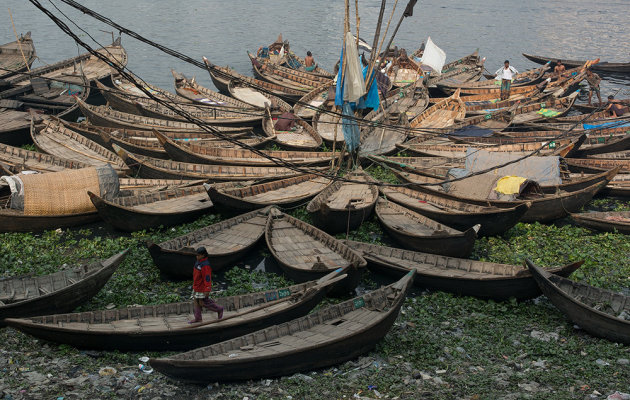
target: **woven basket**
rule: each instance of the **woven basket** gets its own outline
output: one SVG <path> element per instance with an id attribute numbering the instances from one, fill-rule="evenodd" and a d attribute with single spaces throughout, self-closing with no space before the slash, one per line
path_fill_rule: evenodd
<path id="1" fill-rule="evenodd" d="M 97 170 L 93 167 L 75 170 L 67 170 L 58 172 L 20 176 L 24 184 L 24 215 L 63 215 L 83 213 L 97 211 L 86 192 L 89 191 L 101 195 Z"/>

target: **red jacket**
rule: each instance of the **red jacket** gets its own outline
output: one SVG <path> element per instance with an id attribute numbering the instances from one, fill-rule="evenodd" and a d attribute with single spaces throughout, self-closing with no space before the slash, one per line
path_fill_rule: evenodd
<path id="1" fill-rule="evenodd" d="M 196 262 L 194 266 L 193 275 L 193 291 L 198 292 L 210 292 L 212 285 L 211 279 L 212 271 L 207 257 Z"/>

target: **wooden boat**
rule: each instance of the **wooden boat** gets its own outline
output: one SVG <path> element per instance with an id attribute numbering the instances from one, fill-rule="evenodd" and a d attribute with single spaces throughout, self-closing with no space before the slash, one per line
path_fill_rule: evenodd
<path id="1" fill-rule="evenodd" d="M 386 105 L 392 102 L 396 102 L 396 107 L 400 113 L 405 114 L 410 122 L 427 109 L 430 103 L 429 93 L 426 87 L 422 81 L 419 81 L 414 84 L 399 88 L 388 92 L 388 97 L 385 101 Z"/>
<path id="2" fill-rule="evenodd" d="M 422 192 L 402 187 L 381 187 L 380 190 L 384 197 L 411 210 L 435 221 L 461 231 L 465 231 L 476 225 L 481 226 L 478 232 L 479 236 L 491 236 L 500 235 L 515 225 L 529 209 L 529 204 L 521 204 L 512 208 L 500 208 L 476 205 L 452 199 L 445 198 L 426 192 Z"/>
<path id="3" fill-rule="evenodd" d="M 435 104 L 427 109 L 410 122 L 411 129 L 424 129 L 445 128 L 454 124 L 456 119 L 464 119 L 466 112 L 465 105 L 459 95 L 460 92 L 457 89 L 453 95 Z"/>
<path id="4" fill-rule="evenodd" d="M 104 199 L 94 193 L 88 192 L 91 200 L 103 220 L 117 229 L 123 231 L 131 232 L 175 225 L 191 221 L 208 212 L 213 205 L 202 185 L 190 187 L 158 191 L 144 192 L 129 196 L 117 197 L 111 200 Z"/>
<path id="5" fill-rule="evenodd" d="M 259 80 L 242 75 L 228 67 L 220 67 L 210 63 L 206 57 L 202 57 L 213 82 L 218 89 L 226 94 L 230 93 L 228 89 L 228 84 L 232 81 L 236 81 L 255 89 L 264 91 L 265 93 L 269 93 L 281 98 L 286 101 L 292 103 L 299 100 L 306 92 L 301 90 L 297 90 L 278 85 L 272 83 Z"/>
<path id="6" fill-rule="evenodd" d="M 227 107 L 193 104 L 191 100 L 168 92 L 162 89 L 147 84 L 144 88 L 157 98 L 165 102 L 190 116 L 218 126 L 251 126 L 259 124 L 262 117 L 262 112 L 254 110 L 232 110 Z M 115 91 L 97 82 L 97 84 L 109 106 L 118 111 L 159 119 L 188 122 L 188 119 L 149 97 L 130 82 L 117 75 L 112 75 L 112 81 L 118 83 L 114 86 L 120 90 Z"/>
<path id="7" fill-rule="evenodd" d="M 11 101 L 15 107 L 10 108 L 6 107 L 6 100 L 3 100 L 0 107 L 0 143 L 15 146 L 20 146 L 31 143 L 30 132 L 30 123 L 32 116 L 30 113 L 22 110 L 23 108 L 22 104 L 16 101 Z"/>
<path id="8" fill-rule="evenodd" d="M 456 196 L 423 186 L 415 185 L 411 184 L 410 187 L 420 191 L 428 191 L 433 194 L 444 197 L 482 206 L 492 206 L 502 208 L 511 208 L 521 204 L 530 203 L 530 207 L 521 219 L 521 222 L 533 223 L 534 222 L 550 222 L 557 219 L 565 217 L 570 213 L 578 211 L 594 197 L 599 191 L 604 188 L 612 177 L 608 177 L 589 186 L 577 190 L 569 191 L 563 191 L 553 194 L 547 194 L 530 197 L 521 200 L 509 201 L 478 199 Z"/>
<path id="9" fill-rule="evenodd" d="M 386 74 L 394 86 L 400 87 L 415 83 L 424 77 L 424 73 L 419 65 L 414 62 L 404 53 L 392 60 L 392 64 Z"/>
<path id="10" fill-rule="evenodd" d="M 595 104 L 590 105 L 586 104 L 574 104 L 574 109 L 581 112 L 585 114 L 596 112 L 601 108 L 599 105 Z M 616 99 L 614 100 L 622 105 L 629 106 L 630 106 L 630 98 L 625 98 L 627 99 Z"/>
<path id="11" fill-rule="evenodd" d="M 48 275 L 36 276 L 29 275 L 18 277 L 6 278 L 0 281 L 0 327 L 5 325 L 5 318 L 24 318 L 36 315 L 44 315 L 59 312 L 70 312 L 96 295 L 107 282 L 127 255 L 127 249 L 107 259 L 78 267 L 59 271 Z"/>
<path id="12" fill-rule="evenodd" d="M 393 113 L 385 115 L 381 114 L 377 116 L 372 120 L 362 124 L 360 138 L 359 155 L 363 157 L 371 155 L 385 155 L 393 153 L 397 151 L 397 146 L 401 145 L 407 138 L 409 131 L 409 124 L 407 119 L 404 115 L 397 113 Z"/>
<path id="13" fill-rule="evenodd" d="M 318 110 L 312 120 L 312 126 L 327 144 L 335 143 L 335 146 L 343 146 L 345 141 L 341 127 L 342 122 L 341 111 L 334 107 L 331 109 Z"/>
<path id="14" fill-rule="evenodd" d="M 144 178 L 165 179 L 204 179 L 212 182 L 239 181 L 255 179 L 261 179 L 270 180 L 290 177 L 299 175 L 301 173 L 291 169 L 280 167 L 258 167 L 244 166 L 214 165 L 187 163 L 165 160 L 155 159 L 130 153 L 113 144 L 113 146 L 117 153 L 137 176 Z"/>
<path id="15" fill-rule="evenodd" d="M 172 378 L 197 382 L 248 380 L 279 376 L 326 367 L 355 358 L 371 349 L 387 334 L 397 317 L 407 292 L 413 281 L 413 270 L 399 281 L 366 294 L 320 310 L 307 316 L 227 341 L 165 358 L 154 358 L 149 361 L 154 369 Z"/>
<path id="16" fill-rule="evenodd" d="M 413 250 L 455 257 L 467 257 L 471 252 L 480 227 L 479 225 L 470 228 L 463 232 L 446 226 L 390 201 L 380 198 L 376 204 L 375 211 L 378 218 L 386 232 L 402 245 Z"/>
<path id="17" fill-rule="evenodd" d="M 478 50 L 477 50 L 471 54 L 456 60 L 450 62 L 444 65 L 440 74 L 436 74 L 431 71 L 427 83 L 429 87 L 436 87 L 437 83 L 445 79 L 455 79 L 461 82 L 469 82 L 478 81 L 482 75 L 484 68 L 485 58 L 481 59 L 478 54 Z"/>
<path id="18" fill-rule="evenodd" d="M 86 52 L 78 56 L 71 58 L 52 64 L 33 69 L 28 73 L 19 74 L 8 78 L 7 81 L 14 86 L 19 86 L 30 85 L 32 77 L 39 77 L 49 80 L 55 80 L 63 82 L 69 79 L 71 80 L 83 74 L 88 82 L 105 79 L 109 77 L 111 73 L 111 66 L 100 59 Z M 121 45 L 120 37 L 112 44 L 96 50 L 105 56 L 113 63 L 123 67 L 127 64 L 127 54 L 125 50 Z"/>
<path id="19" fill-rule="evenodd" d="M 463 83 L 455 80 L 443 79 L 435 85 L 441 90 L 448 94 L 452 94 L 455 90 L 459 88 L 462 95 L 469 94 L 469 90 L 475 94 L 476 94 L 476 89 L 483 88 L 493 88 L 500 87 L 502 81 L 494 79 L 474 82 L 465 82 Z M 549 68 L 549 64 L 547 63 L 541 67 L 522 72 L 514 76 L 512 83 L 513 88 L 517 87 L 538 84 L 543 78 L 543 76 Z"/>
<path id="20" fill-rule="evenodd" d="M 228 82 L 228 91 L 231 96 L 243 102 L 247 103 L 250 107 L 254 107 L 260 109 L 267 107 L 273 110 L 291 110 L 291 105 L 276 95 L 261 91 L 256 88 L 237 80 L 232 80 Z"/>
<path id="21" fill-rule="evenodd" d="M 119 74 L 112 72 L 110 79 L 113 87 L 107 86 L 97 81 L 96 86 L 107 103 L 112 109 L 126 113 L 141 115 L 135 102 L 142 100 L 152 100 L 147 94 L 133 83 Z M 145 82 L 139 77 L 134 77 L 137 82 L 141 84 L 143 89 L 151 93 L 155 97 L 162 101 L 180 105 L 191 104 L 189 100 L 168 92 Z"/>
<path id="22" fill-rule="evenodd" d="M 63 80 L 51 80 L 38 77 L 33 77 L 27 84 L 21 85 L 17 85 L 9 89 L 0 92 L 0 99 L 12 99 L 18 110 L 17 104 L 26 111 L 37 110 L 38 113 L 44 113 L 66 119 L 73 120 L 81 116 L 76 103 L 75 98 L 79 98 L 85 102 L 91 93 L 89 81 L 83 74 L 79 73 L 73 76 L 64 76 Z"/>
<path id="23" fill-rule="evenodd" d="M 200 180 L 195 181 L 189 180 L 178 180 L 156 179 L 130 178 L 119 178 L 119 182 L 121 191 L 126 190 L 137 192 L 140 191 L 155 191 L 164 190 L 202 185 L 206 181 Z"/>
<path id="24" fill-rule="evenodd" d="M 215 126 L 204 121 L 204 124 L 208 124 L 210 132 L 204 129 L 197 124 L 153 118 L 115 111 L 105 106 L 94 106 L 77 99 L 77 102 L 81 111 L 86 117 L 89 122 L 94 125 L 122 129 L 146 130 L 150 131 L 154 129 L 164 132 L 177 133 L 203 133 L 209 136 L 215 131 L 220 133 L 229 134 L 251 132 L 251 127 L 231 127 Z"/>
<path id="25" fill-rule="evenodd" d="M 271 113 L 267 112 L 262 123 L 263 130 L 269 137 L 275 137 L 276 142 L 283 147 L 296 150 L 316 150 L 322 145 L 323 139 L 314 128 L 305 121 L 301 119 L 294 114 L 292 114 L 295 124 L 291 131 L 280 131 L 275 129 L 275 124 L 278 118 L 282 118 L 283 113 Z"/>
<path id="26" fill-rule="evenodd" d="M 195 249 L 202 246 L 206 248 L 209 253 L 209 260 L 214 271 L 232 266 L 257 244 L 264 234 L 268 217 L 269 207 L 261 210 L 255 210 L 202 228 L 158 244 L 150 241 L 146 243 L 150 254 L 156 266 L 161 273 L 173 279 L 183 279 L 188 280 L 192 279 L 193 266 L 196 260 L 195 255 Z"/>
<path id="27" fill-rule="evenodd" d="M 613 211 L 611 212 L 595 212 L 577 213 L 571 214 L 571 218 L 579 225 L 594 230 L 608 232 L 617 232 L 625 234 L 630 234 L 630 212 L 626 211 Z"/>
<path id="28" fill-rule="evenodd" d="M 526 266 L 503 264 L 450 257 L 346 240 L 346 244 L 360 252 L 368 262 L 368 266 L 371 270 L 396 276 L 401 276 L 413 269 L 416 273 L 415 284 L 419 286 L 453 293 L 461 295 L 501 301 L 513 298 L 517 300 L 524 300 L 537 297 L 542 293 Z M 560 267 L 553 267 L 546 270 L 552 273 L 566 277 L 582 265 L 583 261 Z"/>
<path id="29" fill-rule="evenodd" d="M 332 80 L 328 78 L 324 78 L 294 70 L 267 62 L 260 62 L 248 51 L 248 55 L 252 64 L 252 69 L 256 78 L 265 81 L 291 89 L 307 92 Z"/>
<path id="30" fill-rule="evenodd" d="M 193 103 L 212 106 L 221 106 L 235 111 L 238 110 L 251 110 L 252 106 L 249 104 L 236 99 L 230 96 L 225 95 L 202 86 L 197 83 L 195 78 L 189 79 L 184 75 L 172 70 L 172 72 L 175 82 L 176 93 L 180 96 L 192 101 Z"/>
<path id="31" fill-rule="evenodd" d="M 7 173 L 15 174 L 27 170 L 41 172 L 57 172 L 66 169 L 77 169 L 89 167 L 89 165 L 84 163 L 66 159 L 52 155 L 42 153 L 28 150 L 3 144 L 0 144 L 0 167 Z"/>
<path id="32" fill-rule="evenodd" d="M 539 122 L 551 118 L 556 118 L 561 117 L 567 114 L 575 102 L 579 91 L 577 91 L 566 97 L 560 98 L 556 98 L 553 96 L 548 97 L 544 102 L 529 104 L 518 107 L 513 111 L 514 117 L 511 124 L 522 124 L 528 122 Z"/>
<path id="33" fill-rule="evenodd" d="M 630 63 L 599 62 L 597 62 L 589 67 L 594 71 L 613 73 L 626 73 L 630 72 Z M 562 64 L 569 68 L 574 67 L 579 67 L 585 64 L 586 61 L 573 60 L 567 59 L 554 58 L 539 56 L 523 53 L 522 53 L 524 57 L 538 64 L 543 64 L 551 62 L 555 66 L 556 61 L 561 60 Z"/>
<path id="34" fill-rule="evenodd" d="M 254 166 L 275 166 L 278 164 L 271 159 L 266 158 L 247 149 L 215 147 L 207 144 L 197 144 L 194 142 L 180 142 L 178 143 L 156 131 L 153 131 L 160 143 L 174 161 L 189 162 L 189 163 L 237 165 Z M 264 150 L 260 151 L 267 156 L 279 160 L 302 166 L 324 165 L 330 163 L 333 153 L 327 152 L 285 151 L 269 151 Z"/>
<path id="35" fill-rule="evenodd" d="M 170 159 L 169 155 L 152 131 L 117 128 L 111 128 L 82 123 L 72 123 L 62 120 L 58 120 L 68 128 L 82 135 L 108 149 L 114 151 L 112 145 L 115 144 L 127 151 L 136 154 L 154 158 L 165 159 Z M 196 145 L 204 145 L 212 147 L 231 148 L 237 148 L 236 144 L 205 133 L 179 133 L 159 132 L 163 135 L 167 137 L 176 143 L 193 143 Z M 258 136 L 248 137 L 242 137 L 239 135 L 230 135 L 238 139 L 238 142 L 253 147 L 260 147 L 266 145 L 273 138 Z"/>
<path id="36" fill-rule="evenodd" d="M 467 100 L 467 97 L 464 98 L 465 102 L 467 115 L 484 115 L 495 111 L 508 109 L 512 107 L 516 108 L 520 105 L 524 105 L 537 100 L 538 98 L 538 91 L 533 91 L 528 93 L 512 95 L 507 100 L 503 100 L 494 97 L 494 94 L 469 96 L 469 97 L 488 98 L 488 100 Z"/>
<path id="37" fill-rule="evenodd" d="M 263 115 L 262 110 L 234 111 L 220 107 L 215 107 L 195 105 L 178 105 L 175 107 L 188 115 L 217 126 L 254 126 L 259 125 Z M 188 120 L 174 111 L 149 99 L 136 99 L 135 104 L 140 114 L 148 117 L 184 122 Z"/>
<path id="38" fill-rule="evenodd" d="M 21 72 L 25 71 L 30 68 L 36 57 L 36 53 L 30 31 L 23 35 L 22 35 L 15 41 L 0 45 L 0 79 L 4 79 Z"/>
<path id="39" fill-rule="evenodd" d="M 526 155 L 540 149 L 538 155 L 561 155 L 566 156 L 578 150 L 580 145 L 586 139 L 585 135 L 581 135 L 575 138 L 571 138 L 548 141 L 517 143 L 500 145 L 482 144 L 476 144 L 476 147 L 492 152 L 507 153 L 521 155 Z M 425 144 L 423 137 L 419 137 L 397 146 L 399 149 L 423 156 L 447 157 L 452 159 L 459 158 L 461 159 L 466 157 L 467 150 L 471 148 L 471 144 Z"/>
<path id="40" fill-rule="evenodd" d="M 229 210 L 250 211 L 270 205 L 289 208 L 303 204 L 326 188 L 331 183 L 330 179 L 314 174 L 306 174 L 298 176 L 255 185 L 245 185 L 238 182 L 207 186 L 208 194 L 215 206 Z"/>
<path id="41" fill-rule="evenodd" d="M 328 101 L 333 99 L 329 99 L 332 90 L 333 92 L 335 88 L 332 82 L 315 88 L 303 96 L 293 107 L 293 112 L 299 117 L 305 119 L 312 119 L 321 107 L 322 109 Z"/>
<path id="42" fill-rule="evenodd" d="M 187 350 L 216 343 L 298 318 L 308 313 L 325 297 L 330 281 L 334 281 L 334 272 L 319 281 L 315 281 L 258 293 L 249 293 L 236 296 L 216 298 L 216 303 L 224 307 L 224 314 L 222 320 L 213 320 L 192 325 L 188 324 L 193 315 L 192 302 L 187 302 L 129 307 L 110 310 L 100 310 L 68 314 L 60 314 L 7 320 L 8 325 L 43 340 L 71 345 L 75 347 L 103 350 L 138 351 L 162 351 Z"/>
<path id="43" fill-rule="evenodd" d="M 286 54 L 285 61 L 282 65 L 284 65 L 291 69 L 303 72 L 314 76 L 327 78 L 332 79 L 334 78 L 334 74 L 324 69 L 320 66 L 317 63 L 313 71 L 306 71 L 305 67 L 305 63 L 304 59 L 296 55 L 296 54 L 289 50 Z"/>
<path id="44" fill-rule="evenodd" d="M 530 260 L 526 260 L 528 268 L 545 296 L 574 323 L 592 335 L 604 338 L 614 342 L 630 343 L 630 320 L 622 317 L 622 313 L 626 315 L 630 312 L 630 300 L 625 295 L 602 289 L 554 275 L 533 264 Z"/>
<path id="45" fill-rule="evenodd" d="M 270 251 L 287 277 L 296 282 L 301 282 L 316 279 L 340 267 L 344 270 L 347 277 L 336 285 L 333 291 L 338 294 L 354 291 L 366 262 L 362 257 L 338 240 L 309 224 L 283 213 L 276 208 L 272 207 L 265 231 L 265 240 Z"/>
<path id="46" fill-rule="evenodd" d="M 349 182 L 337 180 L 322 191 L 307 205 L 306 209 L 311 216 L 315 225 L 327 232 L 332 233 L 345 232 L 356 229 L 365 221 L 370 218 L 378 197 L 378 190 L 377 186 L 370 184 L 376 181 L 360 169 L 347 174 L 344 178 L 354 182 Z"/>
<path id="47" fill-rule="evenodd" d="M 571 172 L 598 173 L 604 170 L 608 170 L 613 168 L 620 167 L 619 173 L 630 173 L 630 160 L 626 159 L 610 159 L 588 158 L 571 158 L 565 160 Z"/>
<path id="48" fill-rule="evenodd" d="M 630 134 L 626 134 L 623 136 L 613 136 L 614 133 L 607 134 L 599 131 L 597 135 L 589 135 L 586 140 L 573 156 L 577 158 L 590 157 L 595 155 L 599 155 L 605 158 L 605 154 L 621 152 L 630 150 Z"/>
<path id="49" fill-rule="evenodd" d="M 40 151 L 65 159 L 93 166 L 100 166 L 109 164 L 117 171 L 123 173 L 129 170 L 121 158 L 114 153 L 83 136 L 67 128 L 58 120 L 44 119 L 41 124 L 36 125 L 33 123 L 31 127 L 31 134 L 33 142 Z"/>

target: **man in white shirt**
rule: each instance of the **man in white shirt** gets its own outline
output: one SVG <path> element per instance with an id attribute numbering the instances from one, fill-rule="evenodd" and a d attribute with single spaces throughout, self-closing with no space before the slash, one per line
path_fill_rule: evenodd
<path id="1" fill-rule="evenodd" d="M 509 65 L 509 60 L 505 60 L 504 67 L 500 68 L 496 73 L 496 79 L 501 81 L 501 100 L 507 100 L 510 96 L 510 90 L 512 81 L 514 77 L 519 72 L 513 67 Z"/>

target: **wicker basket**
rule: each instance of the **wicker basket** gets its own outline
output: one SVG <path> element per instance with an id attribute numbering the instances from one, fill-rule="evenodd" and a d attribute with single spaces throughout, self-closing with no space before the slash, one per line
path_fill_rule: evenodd
<path id="1" fill-rule="evenodd" d="M 98 173 L 96 168 L 88 168 L 50 173 L 27 175 L 21 176 L 24 186 L 24 215 L 63 215 L 83 213 L 96 211 L 86 191 L 101 194 Z"/>

